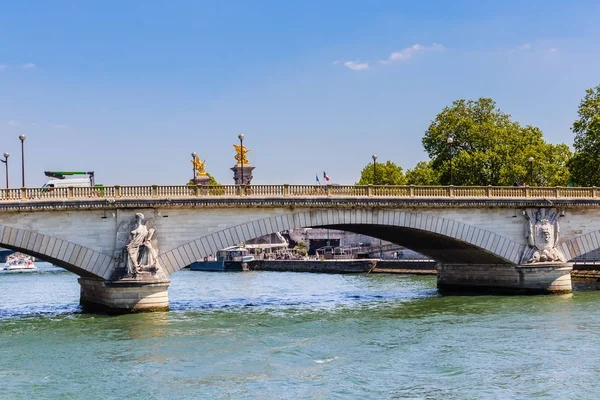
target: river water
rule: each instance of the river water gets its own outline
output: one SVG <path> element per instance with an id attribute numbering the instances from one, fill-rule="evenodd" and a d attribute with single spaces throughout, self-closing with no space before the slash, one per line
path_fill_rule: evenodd
<path id="1" fill-rule="evenodd" d="M 387 275 L 337 275 L 271 272 L 220 273 L 181 271 L 173 275 L 169 293 L 172 312 L 111 316 L 82 314 L 78 306 L 79 286 L 75 275 L 41 262 L 39 273 L 0 273 L 0 399 L 384 399 L 403 398 L 426 399 L 596 399 L 600 382 L 600 290 L 583 290 L 563 296 L 470 296 L 444 297 L 437 294 L 434 277 Z"/>

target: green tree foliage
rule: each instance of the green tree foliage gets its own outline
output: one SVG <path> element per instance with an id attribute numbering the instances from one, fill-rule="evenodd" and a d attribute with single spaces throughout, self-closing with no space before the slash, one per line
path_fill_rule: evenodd
<path id="1" fill-rule="evenodd" d="M 308 250 L 307 245 L 306 243 L 301 241 L 297 243 L 293 250 L 298 254 L 305 256 L 308 254 Z"/>
<path id="2" fill-rule="evenodd" d="M 572 130 L 575 134 L 574 147 L 575 153 L 569 164 L 574 184 L 581 186 L 600 186 L 600 84 L 594 88 L 586 90 L 586 94 L 579 105 L 578 114 L 579 118 L 573 124 Z"/>
<path id="3" fill-rule="evenodd" d="M 565 144 L 554 145 L 545 142 L 540 129 L 532 126 L 522 126 L 517 122 L 512 121 L 510 116 L 497 108 L 495 102 L 487 97 L 478 100 L 458 100 L 438 114 L 425 133 L 422 142 L 431 159 L 431 167 L 440 174 L 440 184 L 450 184 L 450 172 L 452 168 L 453 181 L 454 185 L 510 185 L 515 182 L 538 185 L 563 186 L 569 182 L 569 172 L 566 165 L 572 153 Z M 453 144 L 446 143 L 449 137 L 453 138 Z M 528 161 L 533 157 L 533 162 Z"/>
<path id="4" fill-rule="evenodd" d="M 408 183 L 401 167 L 390 161 L 386 161 L 385 163 L 376 163 L 375 169 L 373 163 L 366 165 L 361 172 L 361 176 L 358 185 L 404 185 Z"/>
<path id="5" fill-rule="evenodd" d="M 207 173 L 208 179 L 209 177 L 208 185 L 213 186 L 221 186 L 221 184 L 217 182 L 215 178 L 211 175 Z M 187 184 L 188 185 L 194 185 L 194 181 L 193 180 L 189 180 Z"/>
<path id="6" fill-rule="evenodd" d="M 431 161 L 427 162 L 421 160 L 413 169 L 407 170 L 406 175 L 407 180 L 408 184 L 413 185 L 427 185 L 432 186 L 440 184 L 440 175 L 437 171 L 433 169 Z"/>

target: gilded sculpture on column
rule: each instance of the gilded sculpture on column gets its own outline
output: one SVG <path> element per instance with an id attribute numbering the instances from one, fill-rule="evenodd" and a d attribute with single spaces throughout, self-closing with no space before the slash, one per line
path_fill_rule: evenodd
<path id="1" fill-rule="evenodd" d="M 200 160 L 198 157 L 194 157 L 191 161 L 193 165 L 196 172 L 196 176 L 207 176 L 207 174 L 205 168 L 205 161 Z"/>
<path id="2" fill-rule="evenodd" d="M 252 151 L 251 150 L 246 148 L 246 146 L 240 145 L 235 145 L 236 144 L 233 145 L 237 153 L 235 156 L 235 159 L 239 165 L 243 164 L 244 165 L 248 165 L 250 164 L 247 158 L 246 158 L 248 153 Z"/>

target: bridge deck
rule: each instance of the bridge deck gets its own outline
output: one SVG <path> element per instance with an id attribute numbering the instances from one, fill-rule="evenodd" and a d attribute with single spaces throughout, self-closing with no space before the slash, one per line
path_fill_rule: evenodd
<path id="1" fill-rule="evenodd" d="M 333 185 L 285 185 L 245 185 L 191 186 L 187 185 L 173 186 L 122 186 L 88 187 L 38 188 L 0 189 L 0 202 L 62 201 L 100 199 L 179 199 L 216 198 L 238 198 L 242 197 L 255 198 L 360 198 L 435 199 L 535 199 L 556 200 L 563 199 L 600 200 L 600 188 L 572 187 L 523 187 L 475 186 L 385 186 Z"/>

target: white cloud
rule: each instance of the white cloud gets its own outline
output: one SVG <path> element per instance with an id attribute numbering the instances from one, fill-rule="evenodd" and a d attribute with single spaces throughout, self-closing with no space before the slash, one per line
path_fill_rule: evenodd
<path id="1" fill-rule="evenodd" d="M 25 63 L 27 64 L 23 64 L 22 63 L 21 68 L 25 69 L 29 69 L 36 68 L 36 65 L 32 63 Z"/>
<path id="2" fill-rule="evenodd" d="M 553 54 L 558 53 L 558 49 L 556 48 L 551 48 L 547 49 L 547 52 L 551 54 Z"/>
<path id="3" fill-rule="evenodd" d="M 22 122 L 14 120 L 10 120 L 9 122 L 8 120 L 8 125 L 11 126 L 20 126 Z"/>
<path id="4" fill-rule="evenodd" d="M 507 51 L 506 50 L 506 54 L 512 54 L 520 52 L 527 52 L 532 50 L 532 45 L 528 43 L 524 43 L 524 44 L 518 46 Z"/>
<path id="5" fill-rule="evenodd" d="M 399 62 L 406 61 L 414 57 L 415 55 L 426 52 L 443 50 L 445 49 L 443 45 L 438 44 L 434 44 L 430 46 L 424 46 L 419 44 L 415 44 L 411 46 L 396 52 L 391 53 L 387 60 L 380 60 L 380 63 L 386 65 L 395 62 Z"/>
<path id="6" fill-rule="evenodd" d="M 350 69 L 355 71 L 368 70 L 369 66 L 368 62 L 362 63 L 358 61 L 346 61 L 343 65 Z"/>
<path id="7" fill-rule="evenodd" d="M 527 51 L 531 49 L 531 45 L 527 43 L 525 44 L 524 44 L 518 47 L 517 50 L 522 51 Z"/>

